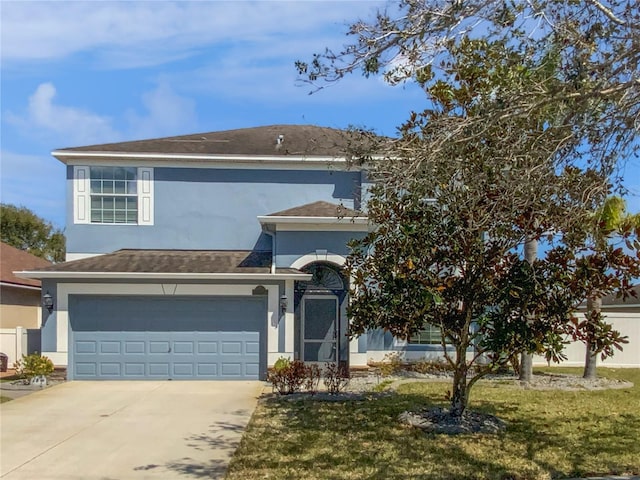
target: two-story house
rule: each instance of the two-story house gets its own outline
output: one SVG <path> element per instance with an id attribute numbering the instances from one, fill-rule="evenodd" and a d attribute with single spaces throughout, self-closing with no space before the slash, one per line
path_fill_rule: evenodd
<path id="1" fill-rule="evenodd" d="M 378 331 L 350 340 L 347 335 L 348 281 L 341 268 L 348 253 L 347 241 L 365 234 L 370 227 L 361 205 L 368 186 L 365 171 L 348 168 L 344 156 L 346 136 L 341 130 L 311 126 L 280 125 L 56 150 L 52 155 L 67 166 L 67 262 L 21 275 L 42 280 L 42 291 L 53 297 L 53 306 L 43 312 L 42 351 L 58 365 L 67 365 L 69 379 L 264 378 L 268 367 L 282 356 L 313 362 L 341 362 L 352 368 L 366 366 L 368 360 L 382 358 L 388 349 L 411 348 Z M 414 340 L 418 344 L 440 342 L 427 336 Z"/>

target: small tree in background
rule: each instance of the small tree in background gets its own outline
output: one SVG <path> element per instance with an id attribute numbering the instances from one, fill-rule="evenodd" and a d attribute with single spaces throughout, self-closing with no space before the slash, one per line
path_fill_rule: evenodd
<path id="1" fill-rule="evenodd" d="M 597 358 L 600 354 L 603 359 L 613 354 L 619 343 L 627 343 L 626 339 L 621 338 L 619 342 L 613 343 L 606 342 L 607 335 L 601 335 L 612 330 L 611 325 L 607 323 L 601 311 L 602 305 L 602 297 L 617 291 L 621 291 L 621 296 L 626 297 L 634 277 L 640 276 L 640 268 L 632 256 L 625 252 L 624 248 L 616 244 L 616 240 L 623 240 L 623 246 L 632 252 L 640 250 L 638 242 L 640 235 L 640 214 L 630 215 L 626 210 L 626 205 L 622 197 L 608 197 L 594 215 L 588 233 L 592 250 L 580 258 L 581 270 L 577 280 L 585 283 L 588 289 L 585 319 L 581 321 L 576 320 L 575 329 L 572 333 L 574 339 L 583 341 L 586 346 L 585 364 L 583 377 L 587 379 L 597 379 Z M 608 269 L 620 264 L 625 266 L 629 273 L 615 276 L 610 275 Z"/>
<path id="2" fill-rule="evenodd" d="M 66 246 L 66 240 L 62 231 L 56 228 L 49 222 L 41 218 L 25 207 L 19 207 L 9 204 L 0 204 L 0 229 L 2 242 L 53 262 L 61 262 L 65 260 Z"/>

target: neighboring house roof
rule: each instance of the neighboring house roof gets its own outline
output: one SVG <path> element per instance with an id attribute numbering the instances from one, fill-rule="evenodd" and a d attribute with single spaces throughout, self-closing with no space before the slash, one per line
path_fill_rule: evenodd
<path id="1" fill-rule="evenodd" d="M 360 135 L 342 130 L 331 128 L 308 125 L 272 125 L 265 126 L 153 139 L 68 148 L 56 150 L 53 155 L 63 156 L 67 153 L 79 152 L 128 153 L 173 154 L 196 155 L 242 155 L 269 156 L 280 155 L 333 157 L 344 156 L 347 147 L 360 140 L 365 143 L 370 136 L 364 132 Z"/>
<path id="2" fill-rule="evenodd" d="M 270 251 L 222 250 L 146 250 L 125 249 L 109 254 L 101 255 L 58 264 L 30 271 L 23 271 L 22 275 L 34 278 L 95 277 L 128 277 L 205 278 L 209 276 L 213 278 L 241 278 L 251 276 L 255 278 L 275 278 L 279 276 L 303 276 L 307 275 L 295 269 L 279 268 L 272 274 L 272 255 Z"/>
<path id="3" fill-rule="evenodd" d="M 620 306 L 625 307 L 636 306 L 640 305 L 640 286 L 636 286 L 631 289 L 635 294 L 635 296 L 628 297 L 625 301 L 621 297 L 617 297 L 616 294 L 611 294 L 607 296 L 602 299 L 602 306 Z"/>
<path id="4" fill-rule="evenodd" d="M 268 216 L 281 217 L 355 217 L 363 216 L 363 213 L 343 206 L 324 201 L 318 201 L 311 203 L 266 215 Z"/>
<path id="5" fill-rule="evenodd" d="M 3 284 L 7 284 L 22 287 L 40 287 L 41 283 L 39 280 L 19 278 L 12 272 L 41 268 L 50 266 L 51 262 L 4 243 L 0 242 L 0 280 Z"/>

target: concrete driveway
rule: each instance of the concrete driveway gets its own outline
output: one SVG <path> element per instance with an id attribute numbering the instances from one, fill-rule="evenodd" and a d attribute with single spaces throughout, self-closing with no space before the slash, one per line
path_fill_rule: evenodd
<path id="1" fill-rule="evenodd" d="M 48 479 L 83 480 L 213 478 L 222 478 L 253 411 L 263 387 L 261 382 L 187 381 L 123 381 L 119 382 L 67 382 L 0 405 L 0 478 L 5 479 Z"/>

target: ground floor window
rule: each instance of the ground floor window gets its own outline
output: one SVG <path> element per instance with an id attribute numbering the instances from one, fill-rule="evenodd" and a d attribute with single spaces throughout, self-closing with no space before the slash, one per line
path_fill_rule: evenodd
<path id="1" fill-rule="evenodd" d="M 416 334 L 411 336 L 409 340 L 409 344 L 413 344 L 426 345 L 434 344 L 441 345 L 441 333 L 440 328 L 431 325 L 427 325 Z"/>

